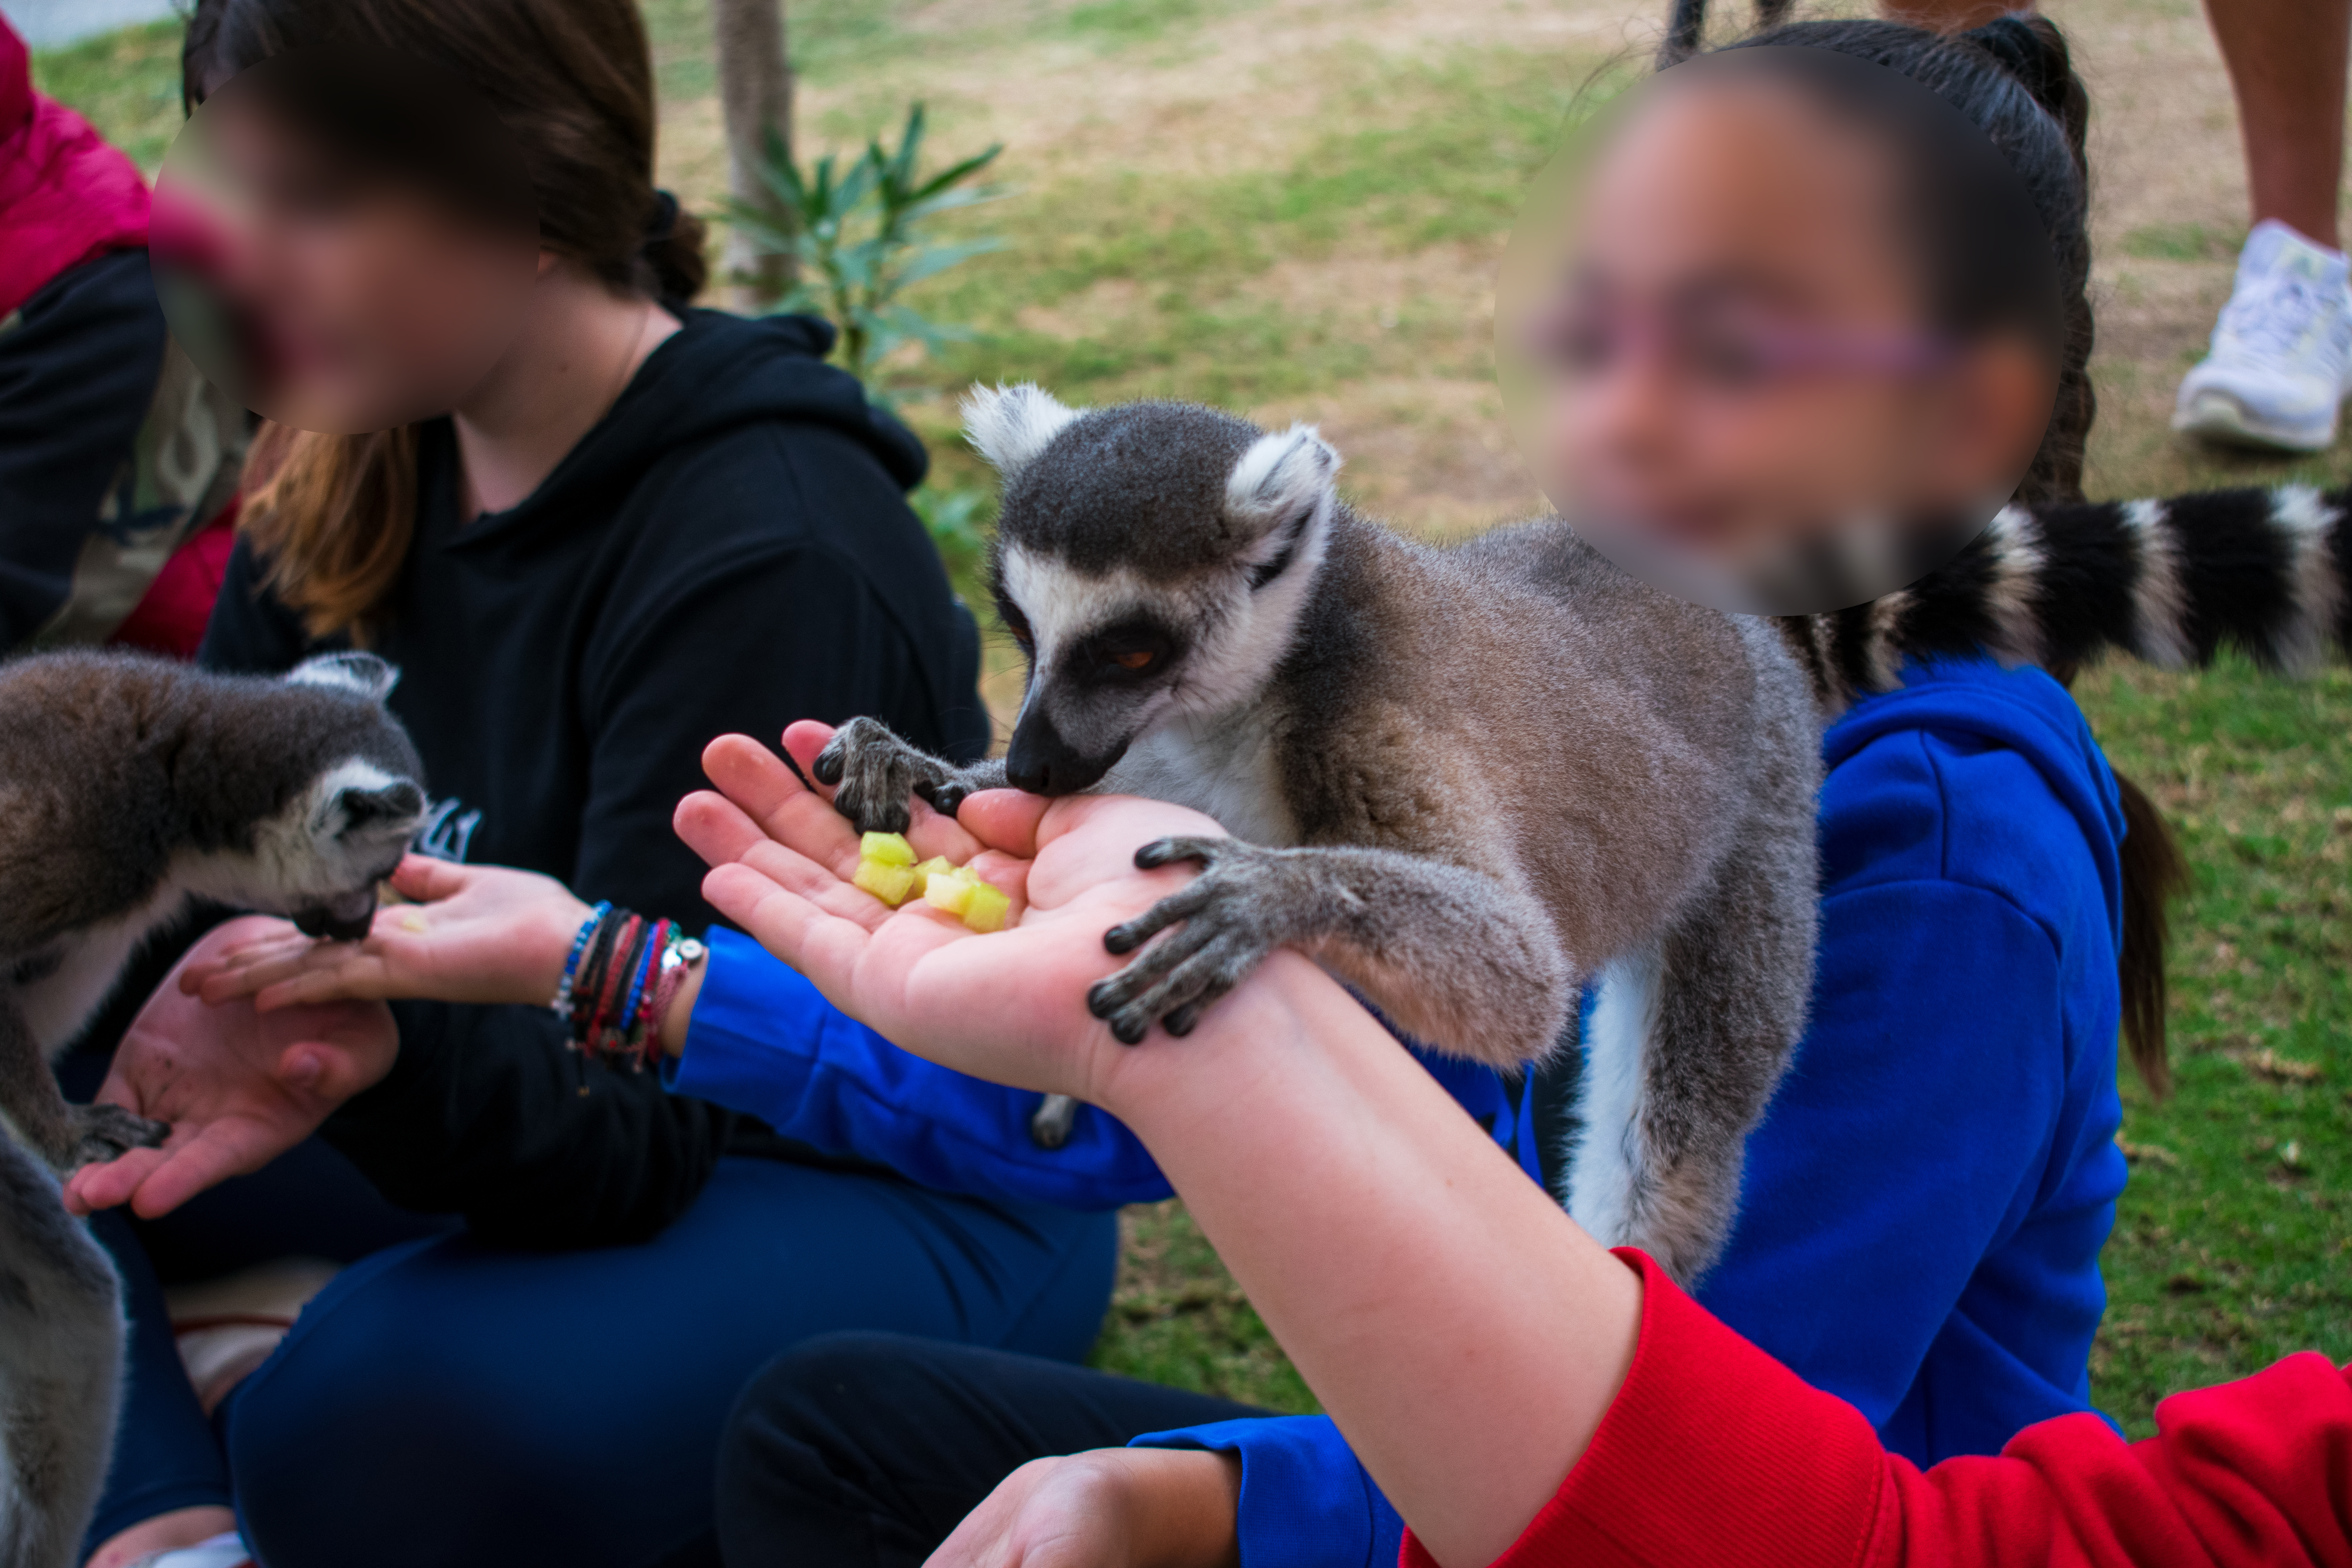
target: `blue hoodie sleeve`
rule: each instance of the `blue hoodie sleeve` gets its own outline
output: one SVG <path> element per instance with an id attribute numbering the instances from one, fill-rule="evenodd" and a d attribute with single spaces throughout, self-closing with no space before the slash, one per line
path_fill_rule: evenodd
<path id="1" fill-rule="evenodd" d="M 1026 1129 L 1041 1096 L 976 1079 L 911 1056 L 832 1007 L 807 980 L 740 933 L 716 927 L 709 934 L 711 955 L 684 1052 L 665 1066 L 666 1083 L 673 1091 L 757 1115 L 782 1134 L 830 1152 L 877 1161 L 926 1185 L 978 1195 L 1098 1210 L 1166 1198 L 1171 1191 L 1147 1151 L 1124 1125 L 1094 1107 L 1082 1108 L 1068 1143 L 1055 1152 L 1037 1148 Z"/>
<path id="2" fill-rule="evenodd" d="M 1129 1447 L 1187 1447 L 1237 1454 L 1244 1468 L 1236 1526 L 1243 1568 L 1387 1568 L 1400 1559 L 1403 1523 L 1327 1415 L 1235 1420 L 1140 1436 Z"/>

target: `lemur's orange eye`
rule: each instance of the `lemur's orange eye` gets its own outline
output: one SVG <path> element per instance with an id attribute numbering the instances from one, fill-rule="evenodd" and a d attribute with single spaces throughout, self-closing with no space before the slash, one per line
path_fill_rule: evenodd
<path id="1" fill-rule="evenodd" d="M 1132 671 L 1139 671 L 1150 667 L 1157 657 L 1152 651 L 1139 649 L 1109 654 L 1109 661 L 1121 668 Z"/>

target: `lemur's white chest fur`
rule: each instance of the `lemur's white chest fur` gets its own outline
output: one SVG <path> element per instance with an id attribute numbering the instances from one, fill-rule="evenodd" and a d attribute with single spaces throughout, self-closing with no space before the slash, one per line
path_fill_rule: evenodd
<path id="1" fill-rule="evenodd" d="M 67 938 L 55 949 L 55 966 L 19 985 L 16 997 L 28 1027 L 45 1053 L 53 1057 L 89 1022 L 142 942 L 186 907 L 189 890 L 175 879 L 168 879 L 146 901 L 120 917 Z"/>
<path id="2" fill-rule="evenodd" d="M 1641 1111 L 1656 1017 L 1660 973 L 1658 955 L 1652 950 L 1607 965 L 1599 976 L 1594 1008 L 1583 1042 L 1584 1058 L 1577 1132 L 1569 1180 L 1570 1214 L 1588 1233 L 1607 1246 L 1622 1245 L 1633 1232 L 1632 1206 L 1643 1146 L 1635 1122 Z"/>
<path id="3" fill-rule="evenodd" d="M 1280 847 L 1297 843 L 1297 828 L 1284 799 L 1269 718 L 1263 705 L 1250 704 L 1225 721 L 1206 724 L 1181 718 L 1141 737 L 1097 787 L 1102 793 L 1136 795 L 1184 805 L 1210 816 L 1238 838 Z"/>

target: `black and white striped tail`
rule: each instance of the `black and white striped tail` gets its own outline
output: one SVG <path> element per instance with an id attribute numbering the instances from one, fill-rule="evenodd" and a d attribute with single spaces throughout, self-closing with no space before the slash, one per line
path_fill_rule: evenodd
<path id="1" fill-rule="evenodd" d="M 2323 664 L 2331 651 L 2352 653 L 2352 491 L 2289 486 L 2191 493 L 2176 499 L 2007 509 L 1955 559 L 1912 586 L 1852 609 L 1782 621 L 1832 711 L 1861 694 L 1895 685 L 1904 661 L 1914 657 L 1988 653 L 2006 663 L 2040 665 L 2064 676 L 2110 649 L 2174 669 L 2209 662 L 2224 645 L 2239 647 L 2266 668 L 2300 675 Z"/>

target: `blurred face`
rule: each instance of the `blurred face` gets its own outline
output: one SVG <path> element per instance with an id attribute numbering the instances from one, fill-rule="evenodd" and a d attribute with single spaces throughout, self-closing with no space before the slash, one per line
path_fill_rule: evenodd
<path id="1" fill-rule="evenodd" d="M 2022 473 L 2039 439 L 2055 384 L 2031 345 L 1991 339 L 1961 345 L 1933 331 L 1919 261 L 1901 231 L 1894 159 L 1791 86 L 1768 79 L 1666 76 L 1618 126 L 1591 167 L 1551 297 L 1533 314 L 1531 351 L 1539 368 L 1548 491 L 1586 528 L 1631 539 L 1636 556 L 1685 559 L 1735 576 L 1865 525 L 1902 527 L 1963 510 L 1980 524 Z"/>
<path id="2" fill-rule="evenodd" d="M 299 428 L 341 434 L 377 430 L 449 412 L 484 381 L 515 339 L 540 261 L 528 230 L 483 223 L 418 183 L 363 170 L 285 121 L 232 89 L 209 101 L 168 159 L 158 198 L 170 205 L 178 243 L 164 253 L 182 298 L 201 294 L 226 383 L 267 416 Z"/>

